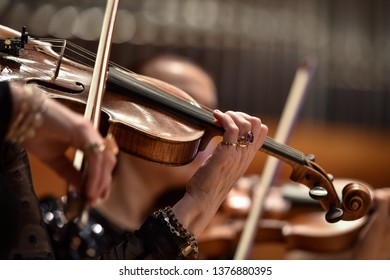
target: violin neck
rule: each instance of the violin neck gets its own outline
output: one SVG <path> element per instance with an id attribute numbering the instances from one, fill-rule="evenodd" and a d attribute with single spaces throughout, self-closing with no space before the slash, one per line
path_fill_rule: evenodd
<path id="1" fill-rule="evenodd" d="M 221 126 L 215 124 L 215 119 L 211 110 L 204 107 L 199 107 L 175 96 L 167 93 L 149 83 L 141 81 L 130 75 L 125 71 L 115 67 L 110 67 L 109 69 L 107 81 L 107 88 L 119 93 L 129 95 L 129 91 L 131 93 L 131 97 L 157 106 L 163 110 L 169 112 L 182 119 L 196 125 L 209 127 L 223 134 L 224 130 Z M 264 152 L 290 164 L 292 162 L 301 165 L 306 165 L 307 161 L 305 155 L 301 152 L 294 149 L 284 144 L 279 143 L 267 136 L 261 149 Z"/>

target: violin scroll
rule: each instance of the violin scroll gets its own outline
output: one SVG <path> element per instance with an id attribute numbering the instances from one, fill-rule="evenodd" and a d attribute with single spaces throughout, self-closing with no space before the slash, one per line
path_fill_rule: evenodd
<path id="1" fill-rule="evenodd" d="M 368 188 L 359 183 L 350 183 L 345 186 L 342 192 L 342 200 L 341 200 L 332 183 L 333 177 L 326 173 L 322 168 L 312 161 L 307 160 L 304 165 L 297 164 L 291 161 L 290 163 L 293 169 L 290 179 L 306 186 L 310 189 L 309 192 L 310 197 L 318 201 L 326 212 L 325 219 L 330 223 L 335 223 L 341 220 L 349 221 L 358 219 L 367 214 L 371 206 L 371 194 Z"/>
<path id="2" fill-rule="evenodd" d="M 372 202 L 371 195 L 369 189 L 365 186 L 359 183 L 348 183 L 344 188 L 342 192 L 342 207 L 344 211 L 343 218 L 345 220 L 355 220 L 360 218 L 366 215 L 369 211 L 371 207 Z"/>

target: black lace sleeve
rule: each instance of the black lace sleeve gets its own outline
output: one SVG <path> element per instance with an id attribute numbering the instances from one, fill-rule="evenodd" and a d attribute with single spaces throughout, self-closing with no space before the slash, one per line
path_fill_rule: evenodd
<path id="1" fill-rule="evenodd" d="M 107 253 L 102 255 L 100 259 L 185 259 L 182 253 L 182 249 L 188 244 L 181 238 L 174 235 L 166 225 L 165 221 L 163 220 L 161 216 L 150 216 L 143 224 L 139 230 L 132 234 L 129 234 L 126 240 L 111 250 Z"/>

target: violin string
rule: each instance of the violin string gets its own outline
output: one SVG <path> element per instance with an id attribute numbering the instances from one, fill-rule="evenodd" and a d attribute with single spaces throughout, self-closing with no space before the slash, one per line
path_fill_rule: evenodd
<path id="1" fill-rule="evenodd" d="M 38 40 L 48 44 L 36 43 L 30 43 L 29 45 L 32 47 L 37 46 L 41 47 L 45 46 L 50 47 L 55 51 L 59 49 L 63 48 L 64 44 L 66 46 L 66 50 L 69 54 L 65 53 L 64 56 L 74 61 L 81 63 L 82 65 L 91 66 L 93 65 L 96 57 L 96 54 L 72 42 L 68 41 L 67 40 L 66 45 L 64 39 L 43 38 Z M 212 116 L 210 116 L 212 110 L 204 106 L 200 105 L 203 111 L 198 107 L 181 99 L 171 95 L 166 94 L 158 88 L 148 83 L 143 82 L 137 79 L 133 79 L 133 82 L 144 87 L 145 87 L 154 92 L 158 92 L 158 94 L 166 100 L 168 100 L 173 104 L 194 112 L 199 115 L 203 115 L 207 120 L 207 118 L 213 120 Z M 129 73 L 134 73 L 134 72 L 114 62 L 110 61 L 109 65 L 117 68 Z M 86 63 L 85 61 L 89 62 L 90 64 Z M 80 60 L 82 59 L 86 61 Z"/>
<path id="2" fill-rule="evenodd" d="M 82 57 L 83 57 L 91 62 L 91 65 L 88 66 L 90 66 L 94 64 L 96 58 L 96 54 L 89 50 L 78 45 L 72 42 L 68 42 L 68 46 L 69 46 L 68 50 L 73 53 Z M 131 70 L 127 69 L 124 67 L 111 61 L 109 62 L 109 66 L 112 66 L 117 67 L 128 72 L 133 73 Z M 69 57 L 73 59 L 75 58 L 71 57 Z"/>
<path id="3" fill-rule="evenodd" d="M 274 140 L 270 138 L 267 138 L 266 141 L 265 141 L 268 146 L 269 147 L 273 149 L 271 150 L 283 152 L 284 154 L 289 155 L 288 159 L 289 158 L 299 163 L 304 164 L 307 162 L 306 159 L 305 155 L 301 152 L 287 145 L 277 142 Z"/>
<path id="4" fill-rule="evenodd" d="M 82 58 L 91 63 L 90 65 L 79 59 L 69 54 L 65 54 L 65 58 L 66 57 L 72 60 L 80 63 L 84 65 L 91 66 L 93 65 L 96 57 L 96 54 L 70 41 L 67 41 L 66 50 L 75 55 Z M 58 39 L 44 38 L 39 41 L 48 42 L 52 48 L 62 48 L 64 44 L 65 39 Z M 155 91 L 157 91 L 162 94 L 164 93 L 161 90 L 152 85 L 138 80 L 139 79 L 134 79 L 134 82 L 141 86 L 141 84 L 149 89 Z M 199 107 L 194 106 L 194 105 L 173 96 L 172 96 L 172 100 L 174 100 L 183 103 L 179 105 L 183 105 L 189 108 L 196 107 L 193 109 L 198 111 Z M 110 61 L 109 66 L 116 67 L 126 72 L 130 73 L 134 73 L 134 72 L 114 62 Z M 208 118 L 211 111 L 211 109 L 202 105 L 198 105 L 203 109 L 208 112 L 205 112 Z M 165 94 L 166 98 L 170 98 L 171 96 Z M 197 113 L 203 113 L 202 111 Z"/>
<path id="5" fill-rule="evenodd" d="M 92 67 L 94 64 L 96 58 L 96 54 L 70 41 L 63 39 L 44 38 L 40 38 L 38 43 L 31 43 L 31 42 L 27 45 L 25 45 L 25 49 L 32 49 L 37 46 L 40 47 L 48 47 L 52 48 L 54 52 L 60 53 L 60 50 L 65 47 L 65 51 L 70 53 L 64 53 L 64 57 L 65 57 L 71 60 L 79 63 L 86 66 Z M 133 72 L 120 65 L 110 61 L 108 65 L 116 67 L 129 72 Z"/>
<path id="6" fill-rule="evenodd" d="M 54 50 L 59 53 L 61 49 L 65 46 L 65 50 L 63 50 L 77 55 L 77 57 L 66 53 L 64 53 L 64 57 L 66 57 L 74 61 L 83 64 L 81 65 L 92 66 L 93 64 L 92 51 L 91 53 L 85 49 L 82 50 L 84 51 L 80 51 L 76 50 L 79 49 L 76 44 L 75 44 L 69 41 L 63 40 L 65 39 L 40 39 L 40 41 L 49 43 L 48 46 L 49 46 Z M 82 60 L 83 59 L 90 62 L 90 64 L 89 64 Z"/>

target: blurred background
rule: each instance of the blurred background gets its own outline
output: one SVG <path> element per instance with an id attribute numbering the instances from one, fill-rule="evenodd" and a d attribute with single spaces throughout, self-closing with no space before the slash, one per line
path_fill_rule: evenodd
<path id="1" fill-rule="evenodd" d="M 298 66 L 308 59 L 316 62 L 316 68 L 296 126 L 291 136 L 290 145 L 304 152 L 316 154 L 318 163 L 335 176 L 361 179 L 376 187 L 388 187 L 390 159 L 390 75 L 390 2 L 385 0 L 343 0 L 333 1 L 311 0 L 142 0 L 121 0 L 110 60 L 130 69 L 146 58 L 165 52 L 172 52 L 190 57 L 206 69 L 212 76 L 217 84 L 220 109 L 240 110 L 259 116 L 269 125 L 272 136 L 283 108 Z M 0 0 L 0 24 L 19 30 L 25 25 L 31 36 L 64 38 L 92 51 L 96 51 L 106 1 L 98 0 Z M 263 156 L 259 155 L 259 159 L 248 172 L 260 173 Z"/>

